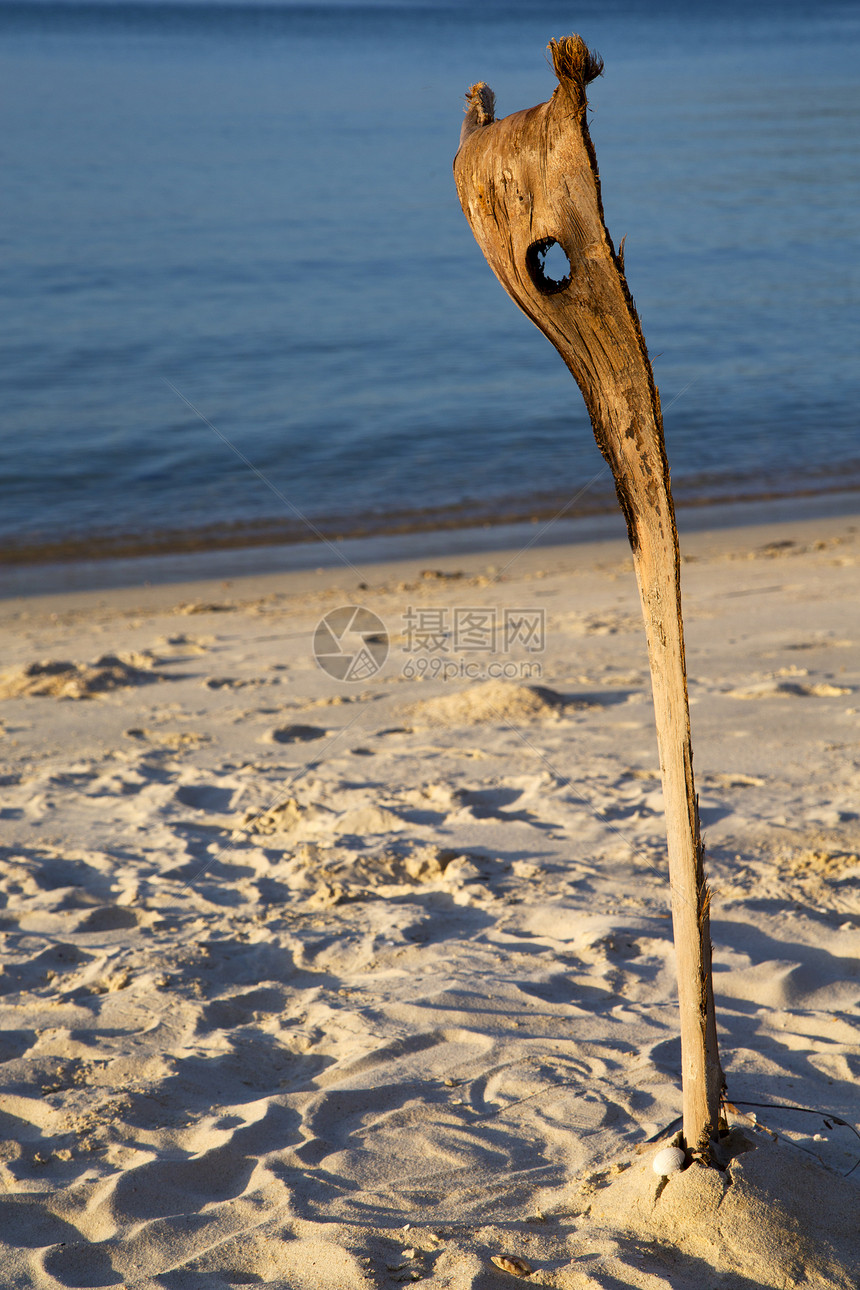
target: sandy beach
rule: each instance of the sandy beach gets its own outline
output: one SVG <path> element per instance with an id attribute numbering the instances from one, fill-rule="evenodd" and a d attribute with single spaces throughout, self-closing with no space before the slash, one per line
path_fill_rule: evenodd
<path id="1" fill-rule="evenodd" d="M 493 1290 L 507 1285 L 695 1290 L 856 1286 L 860 1267 L 860 1145 L 856 1090 L 860 1061 L 860 516 L 699 531 L 683 540 L 684 603 L 695 762 L 711 881 L 715 987 L 733 1157 L 725 1173 L 696 1166 L 661 1180 L 650 1161 L 680 1128 L 680 1052 L 662 808 L 644 640 L 630 557 L 623 540 L 262 577 L 2 600 L 2 938 L 0 1282 L 6 1287 L 207 1290 L 258 1284 L 292 1290 L 360 1290 L 422 1281 L 431 1290 Z"/>

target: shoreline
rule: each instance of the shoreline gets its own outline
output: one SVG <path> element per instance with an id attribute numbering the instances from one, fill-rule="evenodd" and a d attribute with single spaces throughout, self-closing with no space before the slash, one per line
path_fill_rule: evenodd
<path id="1" fill-rule="evenodd" d="M 627 542 L 621 510 L 611 512 L 511 524 L 484 524 L 478 527 L 447 528 L 388 535 L 261 546 L 250 546 L 159 555 L 128 556 L 29 564 L 0 564 L 0 601 L 77 592 L 98 592 L 304 573 L 313 576 L 322 571 L 344 570 L 350 576 L 358 573 L 362 567 L 401 562 L 476 559 L 489 555 L 617 541 Z M 838 521 L 860 515 L 860 491 L 847 489 L 842 492 L 676 506 L 677 525 L 682 544 L 693 534 L 814 521 Z"/>
<path id="2" fill-rule="evenodd" d="M 125 529 L 113 527 L 81 529 L 70 527 L 53 535 L 38 531 L 18 533 L 13 525 L 0 533 L 0 569 L 93 563 L 116 560 L 158 560 L 164 557 L 197 557 L 244 550 L 289 548 L 350 542 L 407 540 L 425 535 L 546 524 L 562 516 L 581 523 L 599 522 L 618 512 L 615 490 L 608 465 L 581 486 L 519 495 L 467 497 L 459 501 L 403 509 L 393 502 L 364 511 L 302 514 L 285 499 L 285 513 L 279 517 L 260 515 L 173 527 L 168 524 Z M 680 477 L 673 480 L 675 509 L 689 511 L 778 504 L 802 499 L 826 506 L 831 498 L 860 493 L 860 463 L 844 462 L 839 476 L 812 468 L 804 475 L 713 477 Z"/>

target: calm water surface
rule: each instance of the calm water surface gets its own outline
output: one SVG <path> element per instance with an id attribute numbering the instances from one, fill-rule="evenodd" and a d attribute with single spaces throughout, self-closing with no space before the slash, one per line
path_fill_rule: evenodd
<path id="1" fill-rule="evenodd" d="M 561 504 L 593 480 L 577 506 L 614 504 L 578 391 L 552 348 L 510 303 L 484 263 L 459 208 L 451 174 L 466 84 L 484 78 L 496 89 L 499 116 L 548 98 L 555 83 L 544 55 L 548 38 L 578 30 L 607 63 L 589 94 L 608 225 L 616 243 L 626 234 L 626 263 L 663 397 L 672 474 L 680 497 L 732 496 L 859 484 L 857 64 L 860 22 L 855 4 L 621 4 L 216 5 L 0 3 L 4 272 L 0 539 L 8 549 L 110 538 L 105 550 L 145 548 L 167 532 L 205 529 L 200 541 L 239 540 L 310 515 L 334 533 L 405 523 L 517 517 Z M 267 478 L 270 489 L 201 417 Z"/>

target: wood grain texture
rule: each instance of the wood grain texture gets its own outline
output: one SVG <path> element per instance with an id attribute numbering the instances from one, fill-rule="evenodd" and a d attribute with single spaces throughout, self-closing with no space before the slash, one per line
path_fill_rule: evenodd
<path id="1" fill-rule="evenodd" d="M 619 501 L 626 520 L 645 622 L 664 795 L 681 1024 L 684 1134 L 688 1148 L 710 1160 L 710 1142 L 717 1136 L 722 1085 L 712 993 L 709 906 L 693 768 L 680 589 L 680 559 L 659 398 L 635 306 L 604 220 L 596 158 L 588 130 L 586 86 L 603 68 L 579 36 L 573 36 L 549 45 L 559 84 L 550 101 L 495 121 L 493 92 L 481 82 L 470 88 L 454 173 L 461 204 L 481 250 L 509 295 L 559 351 L 582 392 L 599 448 L 612 469 Z M 543 271 L 544 252 L 555 242 L 563 249 L 570 269 L 560 278 Z"/>

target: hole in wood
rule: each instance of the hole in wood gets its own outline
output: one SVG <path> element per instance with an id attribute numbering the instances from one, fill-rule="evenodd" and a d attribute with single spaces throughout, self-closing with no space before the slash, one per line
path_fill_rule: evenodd
<path id="1" fill-rule="evenodd" d="M 531 244 L 526 254 L 526 266 L 532 281 L 537 289 L 544 294 L 553 294 L 563 290 L 569 286 L 571 281 L 571 267 L 569 259 L 562 246 L 552 236 L 538 240 Z"/>

